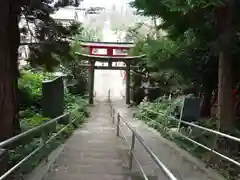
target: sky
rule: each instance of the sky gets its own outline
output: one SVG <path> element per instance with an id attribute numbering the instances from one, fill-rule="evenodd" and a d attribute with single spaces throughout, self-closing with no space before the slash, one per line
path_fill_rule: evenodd
<path id="1" fill-rule="evenodd" d="M 120 6 L 124 5 L 128 3 L 126 2 L 130 0 L 84 0 L 82 3 L 82 5 L 87 7 L 94 6 L 102 6 L 106 8 L 111 8 L 114 4 L 118 7 L 122 7 Z"/>
<path id="2" fill-rule="evenodd" d="M 128 6 L 128 2 L 131 0 L 84 0 L 80 5 L 81 8 L 98 7 L 105 7 L 107 9 L 111 9 L 115 4 L 115 6 L 117 10 L 121 11 L 122 7 L 124 9 L 126 9 L 126 6 Z M 65 19 L 72 18 L 73 18 L 74 14 L 74 8 L 73 7 L 67 8 L 62 8 L 53 15 L 53 17 L 61 19 L 67 18 Z M 78 13 L 80 13 L 79 10 Z"/>

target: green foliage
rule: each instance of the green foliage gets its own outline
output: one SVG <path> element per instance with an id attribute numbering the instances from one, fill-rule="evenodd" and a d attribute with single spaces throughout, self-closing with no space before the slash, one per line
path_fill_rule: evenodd
<path id="1" fill-rule="evenodd" d="M 88 102 L 87 104 L 87 100 L 82 98 L 83 97 L 71 95 L 70 93 L 66 92 L 65 95 L 64 99 L 65 103 L 64 102 L 65 106 L 65 111 L 69 112 L 70 111 L 76 109 L 77 109 L 79 113 L 87 113 L 87 107 L 86 109 Z"/>
<path id="2" fill-rule="evenodd" d="M 19 80 L 19 88 L 23 91 L 24 91 L 32 95 L 32 99 L 37 98 L 35 99 L 40 99 L 41 93 L 41 89 L 43 77 L 40 75 L 35 74 L 27 72 L 23 72 L 20 79 Z"/>
<path id="3" fill-rule="evenodd" d="M 49 118 L 46 118 L 41 115 L 41 108 L 40 103 L 42 90 L 42 81 L 52 79 L 54 78 L 53 74 L 33 69 L 31 70 L 24 70 L 21 72 L 21 76 L 19 80 L 19 86 L 20 92 L 25 96 L 21 96 L 20 107 L 21 105 L 21 110 L 19 114 L 21 130 L 25 131 L 38 126 L 49 121 Z M 30 172 L 42 160 L 51 153 L 51 151 L 58 147 L 61 144 L 71 135 L 73 131 L 81 125 L 84 121 L 85 117 L 90 115 L 86 109 L 87 104 L 86 100 L 79 96 L 72 95 L 65 88 L 64 104 L 64 108 L 66 112 L 70 112 L 70 123 L 66 129 L 49 144 L 45 146 L 42 150 L 29 160 L 24 165 L 19 171 L 18 177 Z M 56 128 L 49 128 L 41 133 L 35 135 L 33 139 L 32 137 L 30 142 L 24 139 L 19 142 L 20 145 L 14 146 L 9 152 L 10 161 L 9 159 L 10 166 L 13 166 L 42 144 L 47 139 L 54 135 L 65 126 L 58 123 Z"/>
<path id="4" fill-rule="evenodd" d="M 209 31 L 214 25 L 213 16 L 214 18 L 214 8 L 222 4 L 225 0 L 189 1 L 184 1 L 158 0 L 154 0 L 150 2 L 145 0 L 135 0 L 130 4 L 136 8 L 140 14 L 148 16 L 153 16 L 153 17 L 157 16 L 163 20 L 160 26 L 161 29 L 168 30 L 169 34 L 173 37 L 177 37 L 190 29 L 194 30 L 194 32 L 200 35 L 206 36 L 209 32 Z M 213 33 L 210 33 L 215 37 Z"/>
<path id="5" fill-rule="evenodd" d="M 148 60 L 147 63 L 148 66 L 152 69 L 161 67 L 163 69 L 164 67 L 168 68 L 170 66 L 171 68 L 171 63 L 173 60 L 171 59 L 176 53 L 178 49 L 178 46 L 172 41 L 168 39 L 163 38 L 161 39 L 156 41 L 156 40 L 149 39 L 147 40 L 147 44 L 144 48 L 143 50 L 146 55 L 145 61 L 146 60 Z"/>
<path id="6" fill-rule="evenodd" d="M 150 66 L 150 68 L 155 67 L 150 70 L 158 74 L 157 79 L 160 79 L 160 85 L 165 87 L 164 88 L 168 91 L 185 88 L 187 86 L 195 86 L 196 89 L 200 89 L 204 84 L 215 84 L 212 86 L 216 86 L 217 78 L 217 58 L 216 45 L 217 39 L 216 32 L 212 29 L 215 25 L 213 20 L 214 12 L 214 8 L 219 5 L 222 1 L 201 1 L 197 2 L 193 1 L 179 1 L 155 0 L 150 2 L 143 0 L 136 0 L 131 3 L 132 5 L 137 8 L 140 14 L 149 15 L 153 17 L 157 16 L 162 19 L 161 23 L 159 27 L 167 32 L 167 36 L 145 41 L 147 48 L 142 49 L 147 56 L 144 61 L 146 65 Z"/>
<path id="7" fill-rule="evenodd" d="M 224 28 L 231 28 L 231 40 L 231 47 L 227 47 L 225 51 L 230 51 L 233 67 L 231 72 L 233 76 L 233 84 L 238 84 L 239 80 L 239 74 L 236 70 L 238 66 L 240 53 L 239 48 L 239 22 L 237 18 L 239 15 L 239 0 L 234 2 L 234 8 L 227 7 L 227 3 L 233 1 L 215 0 L 186 1 L 182 0 L 177 1 L 173 0 L 155 0 L 151 1 L 143 0 L 134 0 L 131 4 L 136 8 L 141 15 L 161 18 L 162 21 L 158 28 L 162 29 L 167 32 L 165 37 L 154 38 L 154 37 L 149 38 L 135 39 L 138 47 L 133 50 L 133 54 L 146 54 L 146 58 L 142 60 L 139 64 L 143 66 L 142 68 L 149 68 L 150 73 L 154 75 L 155 80 L 160 82 L 160 86 L 164 88 L 166 93 L 171 92 L 174 90 L 179 90 L 183 92 L 187 89 L 194 93 L 199 92 L 203 93 L 205 97 L 209 96 L 208 100 L 204 99 L 203 105 L 210 109 L 211 105 L 207 103 L 211 96 L 212 92 L 217 89 L 218 75 L 218 60 L 220 51 L 224 54 L 223 49 L 220 49 L 224 43 L 221 39 L 224 33 Z M 169 116 L 160 118 L 157 115 L 143 111 L 138 116 L 144 115 L 153 119 L 144 120 L 150 125 L 159 130 L 163 134 L 175 141 L 182 147 L 198 157 L 203 158 L 207 155 L 206 151 L 177 135 L 170 134 L 165 128 L 157 128 L 156 124 L 161 123 L 166 127 L 166 118 L 169 119 Z M 239 169 L 225 161 L 220 160 L 216 160 L 214 167 L 221 170 L 226 176 L 226 171 L 230 179 L 239 179 Z M 193 139 L 205 145 L 211 146 L 214 138 L 212 134 L 194 129 L 193 133 L 189 136 Z M 218 152 L 240 159 L 234 149 L 239 149 L 235 143 L 222 141 L 217 145 L 222 147 L 217 147 Z M 218 129 L 215 118 L 198 122 L 200 125 L 214 129 Z M 231 9 L 232 22 L 229 26 L 223 23 L 227 10 Z M 154 105 L 150 104 L 149 108 L 156 107 L 156 111 L 162 111 L 157 108 L 163 109 L 158 105 Z M 168 110 L 169 112 L 175 105 L 174 101 Z M 228 87 L 220 86 L 220 88 L 230 88 Z M 230 111 L 226 106 L 225 111 Z M 231 59 L 226 59 L 227 62 Z M 221 92 L 225 91 L 221 89 Z"/>
<path id="8" fill-rule="evenodd" d="M 40 108 L 40 103 L 42 90 L 42 83 L 44 80 L 48 80 L 53 79 L 53 75 L 50 73 L 38 71 L 33 71 L 27 70 L 29 71 L 21 71 L 21 75 L 18 82 L 18 86 L 20 93 L 20 106 L 21 108 L 33 106 L 38 106 L 36 107 Z"/>
<path id="9" fill-rule="evenodd" d="M 19 161 L 17 160 L 21 160 L 21 159 L 29 154 L 29 152 L 33 151 L 34 149 L 40 145 L 40 141 L 39 138 L 35 138 L 33 139 L 26 145 L 20 145 L 13 150 L 10 150 L 9 153 L 9 157 L 10 157 L 9 161 L 11 162 L 8 162 L 12 165 L 16 164 Z"/>
<path id="10" fill-rule="evenodd" d="M 28 117 L 26 117 L 20 121 L 21 130 L 24 131 L 28 130 L 29 129 L 33 128 L 46 122 L 50 119 L 48 118 L 43 117 L 41 114 L 33 114 L 32 116 Z"/>
<path id="11" fill-rule="evenodd" d="M 144 58 L 136 63 L 143 69 L 146 69 L 150 72 L 151 76 L 159 85 L 166 92 L 172 92 L 178 90 L 182 91 L 187 88 L 194 88 L 199 90 L 204 86 L 202 85 L 210 84 L 214 87 L 216 87 L 217 79 L 217 70 L 218 64 L 217 57 L 215 52 L 214 45 L 208 42 L 203 39 L 197 39 L 193 32 L 189 31 L 183 36 L 178 37 L 180 38 L 174 40 L 168 37 L 163 37 L 159 39 L 154 39 L 150 37 L 144 40 L 140 40 L 136 42 L 136 45 L 130 53 L 136 55 L 142 54 L 146 54 L 145 58 Z"/>
<path id="12" fill-rule="evenodd" d="M 79 44 L 81 40 L 82 41 L 97 41 L 101 40 L 99 34 L 91 29 L 81 27 L 76 35 L 72 37 L 72 40 L 70 44 L 70 48 L 68 53 L 70 57 L 70 59 L 66 59 L 62 58 L 61 63 L 62 69 L 60 66 L 59 70 L 70 76 L 68 76 L 69 78 L 67 82 L 67 85 L 70 92 L 76 94 L 80 95 L 84 95 L 87 89 L 87 81 L 88 75 L 87 68 L 81 66 L 82 64 L 86 64 L 86 61 L 79 58 L 79 56 L 75 53 L 79 52 L 88 53 L 86 48 L 81 48 Z"/>
<path id="13" fill-rule="evenodd" d="M 180 147 L 186 150 L 193 155 L 204 161 L 208 161 L 212 153 L 193 143 L 179 135 L 176 131 L 176 129 L 178 126 L 178 122 L 171 115 L 174 109 L 177 105 L 181 107 L 183 105 L 183 101 L 181 99 L 167 100 L 164 98 L 159 98 L 156 102 L 150 103 L 145 102 L 140 104 L 136 112 L 135 117 L 140 120 L 144 121 L 146 124 L 160 132 L 162 136 L 173 141 Z M 239 144 L 236 142 L 228 140 L 225 138 L 216 137 L 215 134 L 192 127 L 190 132 L 188 128 L 181 128 L 180 132 L 184 135 L 191 139 L 208 147 L 214 147 L 219 152 L 232 158 L 237 159 L 239 158 Z M 231 162 L 217 158 L 215 160 L 214 156 L 212 162 L 211 160 L 209 165 L 217 169 L 226 177 L 231 180 L 237 180 L 239 172 L 238 167 L 232 164 Z M 219 131 L 219 124 L 217 120 L 213 118 L 208 119 L 204 119 L 200 120 L 197 124 L 204 127 L 215 130 Z M 239 130 L 235 129 L 231 134 L 236 137 L 240 137 Z M 215 145 L 216 138 L 219 138 Z"/>
<path id="14" fill-rule="evenodd" d="M 59 135 L 50 143 L 46 145 L 35 155 L 28 161 L 24 165 L 20 170 L 18 176 L 21 176 L 28 173 L 32 171 L 34 167 L 35 167 L 55 149 L 65 141 L 73 132 L 77 128 L 84 122 L 84 119 L 90 115 L 86 108 L 87 103 L 86 100 L 79 97 L 72 97 L 71 98 L 69 94 L 66 99 L 69 109 L 67 110 L 71 110 L 70 115 L 70 123 L 66 129 L 64 125 L 57 123 L 56 128 L 52 128 L 50 132 L 42 132 L 40 136 L 33 138 L 29 143 L 29 139 L 25 145 L 24 141 L 19 142 L 22 145 L 18 145 L 11 150 L 9 152 L 10 161 L 9 159 L 10 166 L 13 166 L 25 157 L 30 153 L 40 146 L 48 139 L 62 129 L 65 128 L 63 132 Z M 50 119 L 42 117 L 40 114 L 35 114 L 30 110 L 26 110 L 30 112 L 25 113 L 25 117 L 21 121 L 21 126 L 23 131 L 27 130 L 40 125 L 48 121 Z"/>
<path id="15" fill-rule="evenodd" d="M 150 126 L 160 131 L 161 132 L 165 132 L 163 133 L 165 136 L 166 132 L 166 129 L 164 128 L 176 128 L 177 126 L 177 122 L 170 116 L 172 111 L 172 105 L 173 101 L 170 101 L 163 98 L 159 98 L 159 99 L 152 103 L 146 102 L 141 103 L 139 106 L 137 111 L 136 112 L 135 117 L 138 119 L 143 120 Z M 175 104 L 180 104 L 177 102 L 175 102 Z"/>
<path id="16" fill-rule="evenodd" d="M 37 43 L 29 46 L 31 52 L 28 60 L 33 67 L 39 66 L 43 67 L 49 71 L 53 71 L 55 67 L 63 62 L 72 60 L 71 48 L 70 43 L 71 38 L 81 31 L 82 25 L 75 22 L 65 27 L 60 23 L 53 20 L 50 15 L 53 13 L 60 7 L 73 4 L 79 5 L 78 0 L 72 1 L 54 1 L 50 0 L 34 1 L 26 1 L 20 0 L 18 3 L 12 2 L 6 5 L 13 6 L 16 11 L 11 11 L 8 15 L 12 17 L 13 22 L 8 23 L 10 24 L 14 23 L 13 27 L 18 26 L 18 21 L 13 19 L 16 17 L 23 17 L 27 22 L 26 26 L 20 29 L 20 34 L 31 35 L 30 39 Z M 50 119 L 45 118 L 39 113 L 40 109 L 41 89 L 42 81 L 53 77 L 51 76 L 53 75 L 33 70 L 33 71 L 23 71 L 18 83 L 20 92 L 20 104 L 21 110 L 19 113 L 21 121 L 22 132 L 42 124 Z M 45 138 L 56 134 L 56 131 L 52 130 L 52 132 L 48 134 L 43 131 L 39 137 L 35 137 L 30 140 L 29 138 L 26 144 L 21 144 L 9 151 L 9 157 L 10 159 L 9 164 L 12 166 L 21 160 L 38 147 L 46 140 Z M 37 154 L 20 169 L 21 170 L 20 179 L 22 173 L 24 174 L 29 172 L 44 158 L 55 148 L 59 146 L 73 131 L 78 126 L 74 125 L 71 123 L 56 140 L 52 141 L 49 145 L 45 145 L 41 152 Z M 84 103 L 74 106 L 70 103 L 74 103 L 69 94 L 67 98 L 66 96 L 67 107 L 75 108 L 80 112 L 85 111 Z M 71 115 L 71 119 L 78 125 L 82 124 L 85 114 L 81 116 L 77 114 Z M 9 48 L 13 50 L 13 52 L 17 51 L 20 38 L 11 44 Z M 9 30 L 11 36 L 12 32 L 18 32 L 17 29 L 11 29 L 11 26 Z M 57 125 L 57 130 L 61 129 L 63 125 Z M 29 28 L 29 24 L 34 25 L 33 29 Z M 17 66 L 17 64 L 12 63 L 13 67 Z M 17 60 L 12 59 L 12 62 L 17 62 Z M 16 72 L 11 72 L 14 77 Z"/>
<path id="17" fill-rule="evenodd" d="M 52 70 L 54 66 L 55 67 L 61 63 L 61 61 L 71 61 L 71 55 L 69 54 L 70 50 L 70 44 L 69 39 L 71 38 L 81 30 L 81 25 L 76 23 L 74 23 L 64 28 L 61 24 L 51 20 L 48 25 L 48 28 L 43 27 L 43 31 L 47 34 L 48 42 L 37 45 L 31 45 L 30 48 L 31 52 L 28 60 L 34 67 L 35 63 L 38 65 L 44 65 L 47 70 Z"/>
<path id="18" fill-rule="evenodd" d="M 30 45 L 29 47 L 31 52 L 28 60 L 32 66 L 42 66 L 48 70 L 52 70 L 59 65 L 61 61 L 72 59 L 69 53 L 70 47 L 70 42 L 71 38 L 81 31 L 82 25 L 76 22 L 73 22 L 69 25 L 65 26 L 60 22 L 54 20 L 51 16 L 59 7 L 63 7 L 69 5 L 75 5 L 79 4 L 72 1 L 59 1 L 61 0 L 54 1 L 44 0 L 33 3 L 31 2 L 25 3 L 19 2 L 19 9 L 22 8 L 20 13 L 26 22 L 26 24 L 20 29 L 21 35 L 26 34 L 30 35 L 32 40 L 40 43 Z M 31 26 L 35 27 L 30 29 L 30 25 Z"/>
<path id="19" fill-rule="evenodd" d="M 206 85 L 216 87 L 217 81 L 217 71 L 218 65 L 217 60 L 219 52 L 217 28 L 215 22 L 216 16 L 216 9 L 228 1 L 221 0 L 184 1 L 156 0 L 150 2 L 145 0 L 134 0 L 131 4 L 136 8 L 140 14 L 148 16 L 156 17 L 156 16 L 162 19 L 161 23 L 158 27 L 167 32 L 167 36 L 159 38 L 153 43 L 150 42 L 143 39 L 140 42 L 145 41 L 145 46 L 149 46 L 149 48 L 144 48 L 147 55 L 145 64 L 158 68 L 158 74 L 161 74 L 162 71 L 168 74 L 171 74 L 172 70 L 180 77 L 181 81 L 176 83 L 179 84 L 194 85 L 198 89 Z M 233 34 L 233 42 L 231 47 L 233 55 L 232 53 L 235 68 L 238 61 L 240 52 L 236 53 L 236 49 L 238 49 L 239 44 L 235 42 L 240 40 Z M 238 11 L 236 7 L 233 13 L 233 32 L 238 35 L 239 29 L 239 24 L 237 20 L 235 20 L 238 15 Z M 234 67 L 233 70 L 234 78 L 238 80 L 238 74 Z M 235 7 L 239 5 L 239 1 L 235 1 Z M 141 49 L 135 52 L 136 54 L 143 51 Z M 169 46 L 169 42 L 174 45 Z M 155 69 L 151 71 L 157 71 Z"/>

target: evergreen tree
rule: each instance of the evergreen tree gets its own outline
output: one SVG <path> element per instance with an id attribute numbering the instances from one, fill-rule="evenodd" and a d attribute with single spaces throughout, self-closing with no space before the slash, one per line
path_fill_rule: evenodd
<path id="1" fill-rule="evenodd" d="M 45 52 L 50 54 L 50 43 L 52 48 L 53 46 L 57 52 L 61 54 L 65 50 L 62 48 L 54 47 L 57 42 L 62 43 L 64 38 L 67 38 L 69 31 L 63 28 L 59 24 L 54 22 L 50 15 L 52 13 L 60 7 L 68 5 L 79 5 L 79 1 L 73 1 L 63 0 L 59 1 L 49 0 L 2 0 L 0 10 L 0 20 L 1 24 L 0 29 L 0 60 L 1 64 L 0 69 L 0 140 L 8 138 L 14 135 L 16 127 L 18 127 L 18 103 L 17 99 L 18 89 L 17 89 L 19 73 L 18 68 L 18 48 L 20 44 L 20 30 L 18 25 L 21 17 L 24 16 L 27 20 L 36 24 L 36 37 L 41 44 L 45 46 L 45 48 L 41 47 L 42 50 L 49 50 Z M 46 56 L 39 56 L 38 60 L 41 60 L 40 64 L 47 63 L 46 67 L 50 67 L 49 62 L 52 66 L 53 61 L 49 61 L 49 57 L 45 59 Z M 40 55 L 40 53 L 35 52 L 36 55 Z M 71 28 L 77 27 L 75 25 Z M 63 31 L 60 34 L 59 31 Z M 66 43 L 63 45 L 67 46 Z"/>

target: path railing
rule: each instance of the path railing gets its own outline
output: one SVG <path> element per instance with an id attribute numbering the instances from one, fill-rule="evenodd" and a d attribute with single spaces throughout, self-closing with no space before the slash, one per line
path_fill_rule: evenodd
<path id="1" fill-rule="evenodd" d="M 170 117 L 171 120 L 176 121 L 178 122 L 178 126 L 179 128 L 181 124 L 189 125 L 188 126 L 196 128 L 216 135 L 214 139 L 214 141 L 212 147 L 209 147 L 203 144 L 196 141 L 185 135 L 177 128 L 178 129 L 176 132 L 178 135 L 187 140 L 198 146 L 199 146 L 212 153 L 240 167 L 240 162 L 237 161 L 215 150 L 217 142 L 218 137 L 222 137 L 234 141 L 238 143 L 240 143 L 240 138 L 235 137 L 215 130 L 211 129 L 195 124 L 185 121 L 180 118 L 181 119 L 178 119 L 172 116 L 167 116 L 163 113 L 156 112 L 151 110 L 147 108 L 141 108 L 143 109 L 154 114 L 164 117 Z M 170 130 L 166 125 L 166 123 L 162 123 L 164 124 L 161 124 L 164 128 Z M 149 118 L 145 116 L 143 116 L 146 118 Z"/>
<path id="2" fill-rule="evenodd" d="M 137 139 L 149 155 L 153 161 L 157 166 L 157 167 L 161 169 L 166 176 L 167 176 L 169 180 L 178 180 L 164 164 L 163 162 L 159 160 L 159 159 L 151 149 L 152 148 L 148 147 L 144 141 L 144 140 L 133 128 L 126 120 L 124 120 L 120 113 L 117 113 L 115 109 L 112 105 L 110 96 L 110 92 L 109 91 L 109 96 L 108 98 L 110 106 L 110 113 L 111 119 L 114 125 L 116 123 L 116 127 L 117 131 L 116 132 L 117 136 L 120 136 L 120 132 L 122 135 L 130 150 L 129 163 L 129 171 L 131 171 L 133 166 L 133 162 L 134 160 L 137 164 L 144 178 L 144 180 L 149 180 L 141 164 L 137 158 L 135 152 L 135 142 Z M 131 142 L 130 144 L 127 138 L 123 132 L 120 126 L 121 122 L 125 124 L 132 133 Z"/>
<path id="3" fill-rule="evenodd" d="M 68 118 L 69 114 L 70 113 L 66 113 L 66 114 L 60 116 L 48 121 L 45 123 L 33 128 L 26 131 L 13 137 L 2 142 L 0 142 L 0 148 L 4 149 L 8 149 L 9 146 L 13 145 L 13 144 L 22 140 L 25 138 L 37 137 L 36 136 L 38 135 L 42 137 L 39 137 L 43 140 L 40 146 L 35 149 L 21 160 L 16 164 L 4 173 L 5 174 L 0 175 L 0 180 L 6 179 L 10 175 L 21 167 L 26 162 L 36 154 L 48 144 L 52 141 L 65 130 L 78 119 L 73 119 L 70 123 L 66 125 L 58 131 L 54 131 L 53 135 L 46 139 L 46 131 L 49 132 L 47 129 L 58 123 L 61 123 L 61 120 L 63 120 L 63 118 Z M 83 116 L 83 113 L 80 115 Z"/>

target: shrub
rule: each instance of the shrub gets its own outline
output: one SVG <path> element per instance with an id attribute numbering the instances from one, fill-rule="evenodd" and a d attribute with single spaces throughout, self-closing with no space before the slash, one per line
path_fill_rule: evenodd
<path id="1" fill-rule="evenodd" d="M 195 144 L 184 138 L 174 131 L 168 130 L 172 128 L 177 128 L 179 122 L 173 119 L 172 113 L 176 106 L 182 106 L 182 102 L 181 99 L 175 99 L 177 100 L 169 101 L 159 100 L 153 103 L 142 103 L 138 108 L 135 115 L 139 120 L 142 120 L 148 125 L 159 131 L 161 135 L 173 141 L 180 147 L 186 150 L 193 155 L 204 161 L 208 161 L 210 156 L 213 155 L 209 151 Z M 216 135 L 212 133 L 198 129 L 198 128 L 191 127 L 191 133 L 184 128 L 180 130 L 181 133 L 191 139 L 206 146 L 211 147 L 214 145 L 215 150 L 236 160 L 240 159 L 239 158 L 239 151 L 240 147 L 238 143 L 224 138 L 216 137 Z M 219 170 L 223 175 L 229 179 L 234 180 L 239 179 L 239 167 L 228 161 L 222 159 L 217 156 L 217 158 L 213 157 L 209 163 L 209 165 Z M 219 125 L 216 119 L 211 118 L 209 119 L 203 119 L 197 122 L 198 125 L 212 129 L 219 130 Z M 239 129 L 234 129 L 232 133 L 233 136 L 240 137 Z M 152 113 L 146 110 L 152 110 Z M 162 115 L 156 114 L 160 112 Z M 218 139 L 216 143 L 216 138 Z"/>
<path id="2" fill-rule="evenodd" d="M 21 72 L 21 76 L 19 79 L 18 86 L 20 93 L 20 107 L 23 108 L 29 107 L 31 106 L 35 106 L 38 108 L 42 107 L 40 105 L 40 104 L 42 89 L 42 83 L 43 81 L 48 79 L 52 79 L 54 77 L 49 73 L 37 72 L 27 71 L 23 71 Z"/>
<path id="3" fill-rule="evenodd" d="M 19 113 L 21 130 L 25 131 L 40 125 L 44 123 L 50 119 L 46 118 L 41 115 L 41 107 L 40 103 L 42 94 L 42 82 L 45 80 L 53 79 L 53 74 L 36 71 L 38 72 L 28 71 L 25 70 L 21 72 L 21 76 L 19 80 L 20 100 L 20 105 L 21 109 Z M 78 126 L 84 122 L 84 118 L 89 115 L 86 108 L 87 104 L 86 100 L 80 97 L 70 94 L 65 88 L 64 101 L 64 108 L 66 112 L 71 112 L 70 115 L 71 123 L 65 128 L 63 132 L 56 137 L 51 143 L 46 145 L 43 149 L 28 161 L 20 171 L 20 175 L 30 172 L 36 165 L 54 149 L 66 140 Z M 28 137 L 21 140 L 9 150 L 9 154 L 10 160 L 9 159 L 10 167 L 14 165 L 25 157 L 35 149 L 39 147 L 45 140 L 49 138 L 53 135 L 58 131 L 66 126 L 58 123 L 57 124 L 56 128 L 51 129 L 49 133 L 49 129 L 44 133 L 37 134 L 29 141 Z"/>
<path id="4" fill-rule="evenodd" d="M 87 102 L 80 97 L 72 97 L 70 94 L 66 100 L 69 106 L 75 109 L 70 112 L 70 116 L 71 122 L 58 136 L 43 148 L 35 155 L 28 161 L 25 164 L 20 170 L 16 176 L 21 176 L 28 173 L 32 171 L 32 169 L 38 165 L 40 161 L 50 154 L 52 150 L 56 148 L 66 140 L 73 132 L 77 128 L 84 122 L 84 118 L 89 115 L 86 108 Z M 56 129 L 52 129 L 52 131 L 47 133 L 43 133 L 38 136 L 33 138 L 29 141 L 29 139 L 25 140 L 26 139 L 17 142 L 22 145 L 19 145 L 15 147 L 11 147 L 14 149 L 9 150 L 9 155 L 10 159 L 9 162 L 10 166 L 13 166 L 37 148 L 42 145 L 44 141 L 54 135 L 60 130 L 66 126 L 58 123 L 57 124 Z M 40 114 L 31 112 L 31 109 L 27 109 L 24 115 L 24 117 L 21 121 L 21 126 L 23 131 L 25 131 L 32 128 L 44 123 L 50 119 L 44 118 Z"/>

